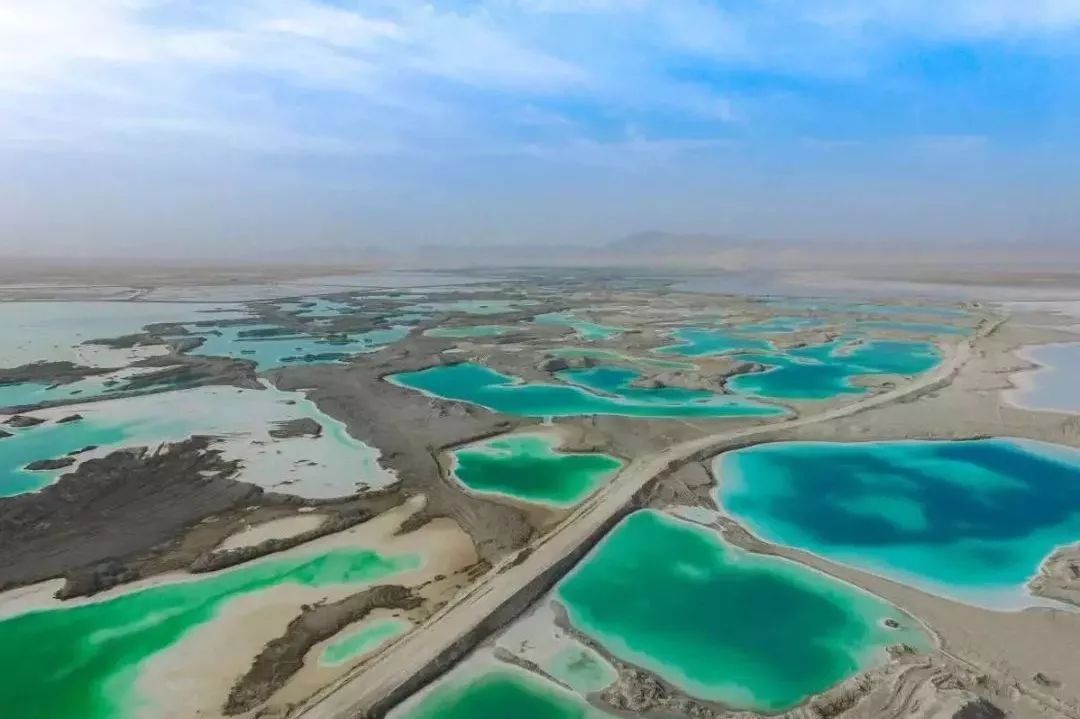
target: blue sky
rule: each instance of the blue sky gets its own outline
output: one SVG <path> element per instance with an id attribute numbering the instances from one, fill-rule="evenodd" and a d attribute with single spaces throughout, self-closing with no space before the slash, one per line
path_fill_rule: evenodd
<path id="1" fill-rule="evenodd" d="M 89 250 L 217 252 L 225 242 L 238 249 L 290 248 L 315 236 L 323 244 L 600 242 L 644 228 L 768 237 L 859 240 L 1074 241 L 1080 226 L 1080 122 L 1080 0 L 481 0 L 452 2 L 272 0 L 33 0 L 0 10 L 0 250 L 41 253 Z"/>

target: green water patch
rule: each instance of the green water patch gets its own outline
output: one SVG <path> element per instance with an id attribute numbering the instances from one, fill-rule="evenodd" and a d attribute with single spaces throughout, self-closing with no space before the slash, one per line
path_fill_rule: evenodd
<path id="1" fill-rule="evenodd" d="M 768 341 L 759 337 L 747 336 L 723 330 L 686 327 L 677 330 L 671 334 L 676 343 L 658 348 L 654 351 L 660 354 L 672 354 L 693 357 L 699 357 L 726 354 L 741 351 L 770 351 L 773 345 Z"/>
<path id="2" fill-rule="evenodd" d="M 542 434 L 519 434 L 492 438 L 454 451 L 453 477 L 472 492 L 497 495 L 519 500 L 565 507 L 578 503 L 612 478 L 624 464 L 619 460 L 603 453 L 565 453 L 557 451 L 558 439 Z"/>
<path id="3" fill-rule="evenodd" d="M 190 632 L 211 622 L 231 600 L 279 586 L 290 585 L 314 588 L 367 584 L 420 566 L 422 560 L 416 555 L 385 557 L 373 551 L 345 549 L 304 557 L 264 561 L 180 582 L 143 589 L 111 599 L 28 613 L 0 621 L 0 665 L 5 668 L 0 680 L 0 704 L 7 719 L 129 719 L 151 699 L 140 695 L 137 686 L 142 664 L 183 639 Z"/>
<path id="4" fill-rule="evenodd" d="M 608 716 L 587 704 L 579 697 L 536 675 L 516 668 L 490 668 L 468 678 L 455 678 L 444 680 L 419 700 L 391 714 L 397 719 L 600 719 Z"/>
<path id="5" fill-rule="evenodd" d="M 387 619 L 375 622 L 363 628 L 336 639 L 327 644 L 320 658 L 320 663 L 327 666 L 335 666 L 340 665 L 377 649 L 396 637 L 408 631 L 412 626 L 409 622 L 402 620 Z"/>
<path id="6" fill-rule="evenodd" d="M 476 326 L 452 327 L 438 327 L 427 330 L 424 334 L 432 337 L 450 339 L 458 339 L 492 337 L 499 336 L 514 330 L 510 327 L 499 325 L 478 325 Z"/>
<path id="7" fill-rule="evenodd" d="M 603 325 L 583 320 L 568 312 L 560 312 L 558 313 L 548 313 L 536 316 L 533 321 L 537 324 L 541 325 L 571 328 L 580 339 L 588 341 L 611 339 L 625 331 L 621 328 Z"/>
<path id="8" fill-rule="evenodd" d="M 771 399 L 822 400 L 848 395 L 863 395 L 868 390 L 853 383 L 856 378 L 877 375 L 914 376 L 933 368 L 941 361 L 940 353 L 932 343 L 891 341 L 852 342 L 840 340 L 833 342 L 792 349 L 785 353 L 752 353 L 734 355 L 737 359 L 767 366 L 765 371 L 738 375 L 728 380 L 728 387 L 733 391 L 750 396 Z"/>
<path id="9" fill-rule="evenodd" d="M 583 376 L 576 371 L 559 374 L 578 384 L 527 383 L 478 364 L 460 363 L 393 375 L 387 379 L 396 385 L 420 391 L 437 398 L 467 402 L 498 412 L 515 415 L 539 417 L 555 417 L 589 415 L 614 415 L 640 417 L 772 417 L 785 415 L 785 410 L 743 398 L 706 392 L 638 389 L 627 392 L 597 393 L 584 385 L 600 383 L 598 372 Z M 625 386 L 639 375 L 631 371 L 620 371 L 618 382 L 603 379 L 606 386 Z"/>
<path id="10" fill-rule="evenodd" d="M 929 639 L 913 620 L 888 603 L 843 582 L 777 557 L 752 554 L 725 542 L 718 533 L 649 509 L 625 518 L 555 590 L 573 626 L 590 636 L 616 657 L 649 670 L 693 696 L 739 709 L 774 712 L 786 710 L 887 658 L 886 647 L 901 642 L 917 648 L 929 647 Z M 887 628 L 885 620 L 897 622 L 898 629 Z"/>
<path id="11" fill-rule="evenodd" d="M 766 541 L 795 547 L 957 600 L 994 608 L 1018 608 L 1035 603 L 1025 586 L 1051 552 L 1080 538 L 1080 452 L 1069 448 L 1020 440 L 994 439 L 973 441 L 832 443 L 783 443 L 762 445 L 721 455 L 713 466 L 718 479 L 717 502 L 730 514 Z"/>
<path id="12" fill-rule="evenodd" d="M 194 355 L 224 357 L 249 360 L 255 363 L 257 370 L 262 371 L 298 364 L 334 363 L 344 361 L 358 354 L 372 352 L 405 338 L 412 329 L 407 326 L 399 326 L 346 335 L 317 335 L 303 334 L 258 336 L 261 330 L 279 329 L 272 325 L 235 325 L 209 328 L 191 325 L 185 328 L 194 335 L 202 337 L 203 343 L 187 353 Z"/>

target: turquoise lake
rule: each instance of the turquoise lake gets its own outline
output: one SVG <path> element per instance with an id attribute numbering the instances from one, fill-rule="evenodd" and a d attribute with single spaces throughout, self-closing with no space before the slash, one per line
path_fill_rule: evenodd
<path id="1" fill-rule="evenodd" d="M 1080 452 L 1069 448 L 1023 440 L 993 439 L 973 441 L 832 443 L 782 443 L 761 445 L 720 455 L 713 465 L 718 478 L 717 504 L 764 540 L 810 551 L 818 555 L 959 600 L 988 607 L 1015 608 L 1035 603 L 1024 586 L 1055 547 L 1080 540 Z"/>
<path id="2" fill-rule="evenodd" d="M 534 417 L 553 417 L 587 415 L 615 415 L 645 417 L 767 417 L 783 415 L 785 410 L 738 397 L 686 390 L 626 388 L 627 383 L 638 375 L 634 371 L 608 368 L 560 373 L 561 376 L 582 386 L 536 383 L 526 383 L 483 366 L 470 363 L 434 367 L 414 372 L 393 375 L 387 379 L 395 384 L 444 399 L 469 402 L 497 412 Z M 590 390 L 598 384 L 614 390 L 601 393 Z"/>
<path id="3" fill-rule="evenodd" d="M 759 337 L 749 337 L 725 330 L 707 329 L 688 327 L 679 329 L 672 333 L 672 337 L 676 340 L 675 344 L 658 348 L 654 351 L 661 354 L 674 354 L 692 357 L 715 355 L 740 351 L 763 350 L 772 350 L 772 343 Z"/>
<path id="4" fill-rule="evenodd" d="M 930 641 L 913 620 L 888 603 L 854 587 L 797 564 L 775 557 L 751 554 L 725 542 L 716 532 L 653 510 L 641 510 L 624 519 L 556 588 L 556 598 L 564 605 L 570 622 L 620 659 L 648 669 L 693 696 L 736 708 L 777 713 L 789 708 L 863 670 L 886 660 L 886 647 L 902 641 L 916 648 L 928 648 Z M 899 629 L 889 629 L 884 623 L 887 618 L 898 622 Z"/>
<path id="5" fill-rule="evenodd" d="M 766 371 L 738 375 L 728 380 L 728 387 L 733 391 L 750 396 L 775 399 L 820 400 L 846 395 L 863 395 L 867 390 L 852 383 L 856 377 L 891 374 L 909 376 L 920 374 L 936 366 L 940 361 L 940 354 L 933 343 L 889 341 L 875 341 L 856 343 L 839 341 L 789 350 L 785 353 L 737 354 L 736 359 L 768 366 Z"/>
<path id="6" fill-rule="evenodd" d="M 20 429 L 3 428 L 14 435 L 0 440 L 0 498 L 37 490 L 52 483 L 60 474 L 71 469 L 31 471 L 23 469 L 27 464 L 39 460 L 56 458 L 89 446 L 109 446 L 121 444 L 138 436 L 137 426 L 130 422 L 102 423 L 81 421 L 59 424 L 46 424 Z"/>

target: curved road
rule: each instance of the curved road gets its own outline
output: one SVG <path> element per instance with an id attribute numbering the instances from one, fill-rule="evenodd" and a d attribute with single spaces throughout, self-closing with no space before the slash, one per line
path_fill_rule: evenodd
<path id="1" fill-rule="evenodd" d="M 381 712 L 388 697 L 399 694 L 407 683 L 453 647 L 470 643 L 481 623 L 544 574 L 556 569 L 559 563 L 604 528 L 632 502 L 636 494 L 654 478 L 689 461 L 722 451 L 734 443 L 741 443 L 761 435 L 840 418 L 916 396 L 949 381 L 970 358 L 977 339 L 989 333 L 1001 321 L 985 323 L 977 335 L 953 347 L 945 346 L 945 360 L 933 371 L 904 386 L 826 412 L 780 422 L 714 434 L 674 445 L 656 454 L 634 460 L 615 479 L 576 508 L 557 527 L 527 547 L 504 560 L 413 631 L 353 673 L 318 692 L 291 715 L 297 719 L 354 719 Z"/>

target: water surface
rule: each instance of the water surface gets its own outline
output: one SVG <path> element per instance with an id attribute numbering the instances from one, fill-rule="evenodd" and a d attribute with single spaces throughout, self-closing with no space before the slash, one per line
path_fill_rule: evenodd
<path id="1" fill-rule="evenodd" d="M 839 340 L 832 342 L 792 349 L 786 352 L 738 354 L 737 359 L 767 366 L 765 371 L 738 375 L 730 379 L 727 386 L 733 391 L 756 397 L 777 399 L 820 400 L 865 394 L 867 390 L 853 382 L 860 377 L 882 375 L 914 376 L 933 368 L 940 362 L 940 354 L 933 343 L 889 341 L 851 342 Z"/>
<path id="2" fill-rule="evenodd" d="M 441 681 L 419 701 L 412 702 L 390 714 L 397 719 L 600 719 L 608 716 L 593 708 L 579 697 L 532 673 L 508 665 L 484 670 L 474 676 L 464 677 L 455 676 Z"/>
<path id="3" fill-rule="evenodd" d="M 396 476 L 379 466 L 379 451 L 350 436 L 342 423 L 324 413 L 301 393 L 281 391 L 266 383 L 263 390 L 210 386 L 46 410 L 32 414 L 47 420 L 44 424 L 18 430 L 7 428 L 14 435 L 0 440 L 0 497 L 41 489 L 69 469 L 31 472 L 23 468 L 32 461 L 56 458 L 87 447 L 97 448 L 77 456 L 81 459 L 100 456 L 122 447 L 150 446 L 183 440 L 196 433 L 220 438 L 216 445 L 227 459 L 239 459 L 243 466 L 238 478 L 273 490 L 313 498 L 339 497 L 353 494 L 363 487 L 382 487 L 394 481 Z M 314 419 L 323 429 L 318 437 L 273 438 L 269 433 L 277 423 L 297 419 Z M 55 420 L 78 413 L 83 420 L 59 424 Z"/>
<path id="4" fill-rule="evenodd" d="M 602 453 L 571 453 L 558 451 L 558 438 L 544 434 L 517 434 L 497 437 L 464 447 L 453 452 L 454 461 L 453 476 L 471 491 L 503 496 L 525 501 L 561 506 L 572 506 L 591 494 L 610 479 L 623 465 L 618 459 Z"/>
<path id="5" fill-rule="evenodd" d="M 737 708 L 769 712 L 783 711 L 887 658 L 885 647 L 902 641 L 920 649 L 930 642 L 910 618 L 884 601 L 830 577 L 776 557 L 751 554 L 725 542 L 717 532 L 646 509 L 623 520 L 580 565 L 557 586 L 556 596 L 565 606 L 571 623 L 619 658 L 652 671 L 693 696 Z M 901 624 L 897 631 L 884 626 L 886 618 Z"/>
<path id="6" fill-rule="evenodd" d="M 768 341 L 759 337 L 749 337 L 726 330 L 708 329 L 689 327 L 676 330 L 671 336 L 678 341 L 674 344 L 658 348 L 654 351 L 661 354 L 674 354 L 692 357 L 697 357 L 724 354 L 740 351 L 761 350 L 771 350 L 772 344 Z"/>
<path id="7" fill-rule="evenodd" d="M 0 701 L 5 719 L 130 719 L 153 698 L 140 696 L 136 688 L 142 663 L 183 639 L 186 634 L 212 621 L 232 599 L 284 585 L 316 588 L 337 585 L 370 583 L 420 566 L 420 558 L 413 555 L 387 557 L 365 550 L 342 549 L 312 556 L 264 561 L 183 581 L 144 589 L 103 601 L 28 613 L 0 621 Z"/>
<path id="8" fill-rule="evenodd" d="M 685 390 L 674 391 L 641 389 L 619 390 L 613 394 L 591 391 L 586 385 L 597 383 L 597 374 L 582 375 L 572 370 L 564 375 L 581 386 L 539 383 L 526 383 L 478 364 L 462 363 L 453 365 L 443 365 L 418 371 L 393 375 L 387 379 L 400 386 L 421 391 L 431 396 L 449 400 L 469 402 L 497 412 L 526 416 L 545 417 L 588 415 L 617 415 L 641 417 L 767 417 L 784 415 L 784 410 L 737 397 Z M 619 382 L 605 382 L 607 386 L 624 386 L 637 375 L 631 371 L 618 373 Z"/>
<path id="9" fill-rule="evenodd" d="M 1016 388 L 1005 393 L 1005 397 L 1013 404 L 1030 410 L 1069 413 L 1080 413 L 1080 382 L 1075 381 L 1080 374 L 1080 343 L 1061 343 L 1025 347 L 1016 354 L 1022 358 L 1040 366 L 1035 370 L 1023 370 L 1009 376 Z"/>
<path id="10" fill-rule="evenodd" d="M 766 541 L 795 547 L 949 597 L 984 606 L 1014 608 L 1033 603 L 1024 586 L 1055 547 L 1080 540 L 1080 452 L 1065 447 L 1018 440 L 994 439 L 977 441 L 830 443 L 779 443 L 758 446 L 721 455 L 714 464 L 718 478 L 717 503 Z"/>
<path id="11" fill-rule="evenodd" d="M 376 621 L 360 629 L 345 634 L 332 640 L 326 646 L 319 661 L 325 666 L 337 666 L 374 651 L 394 638 L 408 631 L 412 625 L 408 621 L 393 619 L 386 619 Z"/>
<path id="12" fill-rule="evenodd" d="M 396 326 L 345 335 L 312 335 L 304 333 L 281 335 L 273 332 L 282 330 L 272 324 L 223 326 L 209 328 L 191 325 L 185 328 L 192 334 L 203 338 L 203 343 L 187 354 L 245 359 L 254 362 L 259 372 L 295 364 L 330 363 L 343 361 L 355 355 L 375 351 L 406 337 L 412 329 L 407 326 Z M 275 333 L 259 337 L 260 332 Z"/>
<path id="13" fill-rule="evenodd" d="M 568 312 L 542 314 L 536 316 L 533 321 L 541 325 L 568 327 L 572 329 L 580 339 L 588 341 L 610 339 L 625 331 L 621 328 L 603 325 L 583 320 Z"/>

